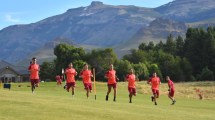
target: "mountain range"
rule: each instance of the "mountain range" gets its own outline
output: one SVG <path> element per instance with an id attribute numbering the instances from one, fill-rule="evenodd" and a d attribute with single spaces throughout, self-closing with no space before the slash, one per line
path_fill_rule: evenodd
<path id="1" fill-rule="evenodd" d="M 63 42 L 87 49 L 102 48 L 113 47 L 119 55 L 127 54 L 130 48 L 137 48 L 139 44 L 143 42 L 154 41 L 156 42 L 162 40 L 164 41 L 169 34 L 185 36 L 185 33 L 188 27 L 196 27 L 215 26 L 215 0 L 176 0 L 156 8 L 148 8 L 129 5 L 131 6 L 120 5 L 118 6 L 108 5 L 98 1 L 92 2 L 89 6 L 70 9 L 64 13 L 59 15 L 49 17 L 34 23 L 22 25 L 13 25 L 0 30 L 0 42 L 4 44 L 1 44 L 0 59 L 13 63 L 27 63 L 23 61 L 29 60 L 32 56 L 36 56 L 42 61 L 47 60 L 51 60 L 55 57 L 53 53 L 53 48 L 58 44 Z"/>

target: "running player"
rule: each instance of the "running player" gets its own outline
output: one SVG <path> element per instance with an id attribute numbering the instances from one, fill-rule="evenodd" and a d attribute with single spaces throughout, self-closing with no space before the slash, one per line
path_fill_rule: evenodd
<path id="1" fill-rule="evenodd" d="M 135 79 L 135 75 L 133 69 L 130 69 L 129 74 L 126 75 L 126 80 L 128 81 L 128 85 L 129 97 L 129 101 L 130 99 L 129 103 L 132 103 L 132 97 L 133 95 L 136 96 L 136 88 Z"/>
<path id="2" fill-rule="evenodd" d="M 39 87 L 39 74 L 40 68 L 38 64 L 36 62 L 36 58 L 34 57 L 33 56 L 32 61 L 29 67 L 28 66 L 29 73 L 30 71 L 30 75 L 31 87 L 32 93 L 34 93 L 35 87 Z"/>
<path id="3" fill-rule="evenodd" d="M 156 72 L 154 72 L 152 77 L 148 80 L 148 84 L 152 85 L 151 86 L 152 91 L 153 95 L 152 97 L 151 95 L 152 103 L 154 100 L 154 104 L 157 105 L 157 103 L 156 99 L 159 98 L 159 84 L 161 84 L 159 76 L 158 78 Z"/>
<path id="4" fill-rule="evenodd" d="M 117 89 L 117 85 L 116 78 L 118 81 L 117 75 L 116 77 L 116 72 L 113 67 L 113 64 L 110 64 L 110 69 L 106 72 L 105 77 L 106 78 L 108 79 L 108 85 L 107 83 L 108 89 L 106 97 L 106 101 L 108 101 L 109 95 L 109 94 L 111 91 L 112 86 L 114 90 L 114 99 L 113 100 L 115 103 L 116 99 Z"/>
<path id="5" fill-rule="evenodd" d="M 80 74 L 80 78 L 84 79 L 83 80 L 83 83 L 86 91 L 87 93 L 86 92 L 87 99 L 89 97 L 89 93 L 93 92 L 92 91 L 92 86 L 91 77 L 93 77 L 91 70 L 88 69 L 88 64 L 86 64 L 85 63 L 84 68 L 81 72 Z"/>
<path id="6" fill-rule="evenodd" d="M 60 75 L 57 75 L 56 78 L 56 80 L 58 87 L 62 86 L 62 80 Z"/>
<path id="7" fill-rule="evenodd" d="M 70 88 L 72 88 L 72 96 L 74 96 L 75 90 L 75 77 L 77 74 L 76 70 L 73 68 L 73 64 L 71 63 L 67 66 L 69 67 L 65 70 L 66 78 L 66 89 L 69 93 Z"/>
<path id="8" fill-rule="evenodd" d="M 174 105 L 176 102 L 175 98 L 174 100 L 174 95 L 175 91 L 174 84 L 172 81 L 172 79 L 171 81 L 169 76 L 166 76 L 166 81 L 167 79 L 169 89 L 168 90 L 169 92 L 168 97 L 172 100 L 172 104 L 170 105 Z"/>

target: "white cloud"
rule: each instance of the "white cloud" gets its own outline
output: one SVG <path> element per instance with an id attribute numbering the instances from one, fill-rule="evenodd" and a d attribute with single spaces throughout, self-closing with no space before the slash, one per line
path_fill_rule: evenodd
<path id="1" fill-rule="evenodd" d="M 8 14 L 6 15 L 5 16 L 5 21 L 8 22 L 14 22 L 15 23 L 20 22 L 20 19 L 18 18 L 13 18 L 12 15 Z"/>

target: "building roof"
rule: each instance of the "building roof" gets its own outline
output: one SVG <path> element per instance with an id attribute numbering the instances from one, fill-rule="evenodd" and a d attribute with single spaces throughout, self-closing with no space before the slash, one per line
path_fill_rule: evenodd
<path id="1" fill-rule="evenodd" d="M 18 74 L 21 75 L 29 74 L 28 70 L 29 69 L 23 66 L 16 66 L 9 63 L 3 60 L 0 60 L 0 71 L 8 67 L 9 68 L 11 69 Z"/>

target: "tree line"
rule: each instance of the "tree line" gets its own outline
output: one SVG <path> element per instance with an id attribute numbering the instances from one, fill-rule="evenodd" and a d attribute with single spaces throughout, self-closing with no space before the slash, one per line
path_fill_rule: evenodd
<path id="1" fill-rule="evenodd" d="M 148 80 L 153 72 L 156 72 L 163 82 L 166 75 L 170 76 L 175 82 L 187 81 L 214 80 L 215 70 L 215 27 L 208 27 L 207 29 L 199 28 L 188 28 L 185 38 L 179 36 L 175 38 L 170 34 L 167 38 L 166 42 L 161 42 L 155 43 L 152 41 L 147 44 L 142 42 L 137 49 L 131 49 L 129 54 L 124 55 L 122 59 L 118 59 L 116 54 L 111 48 L 101 49 L 95 49 L 87 53 L 83 48 L 77 48 L 77 47 L 65 44 L 61 44 L 57 45 L 54 49 L 54 54 L 58 57 L 52 62 L 44 62 L 41 66 L 41 78 L 44 79 L 54 78 L 56 74 L 61 74 L 62 68 L 66 68 L 71 61 L 78 72 L 82 70 L 84 63 L 88 63 L 91 67 L 96 69 L 96 76 L 97 80 L 104 81 L 104 75 L 108 68 L 109 64 L 114 64 L 118 76 L 120 81 L 124 81 L 125 76 L 130 68 L 134 68 L 135 73 L 139 80 Z"/>

